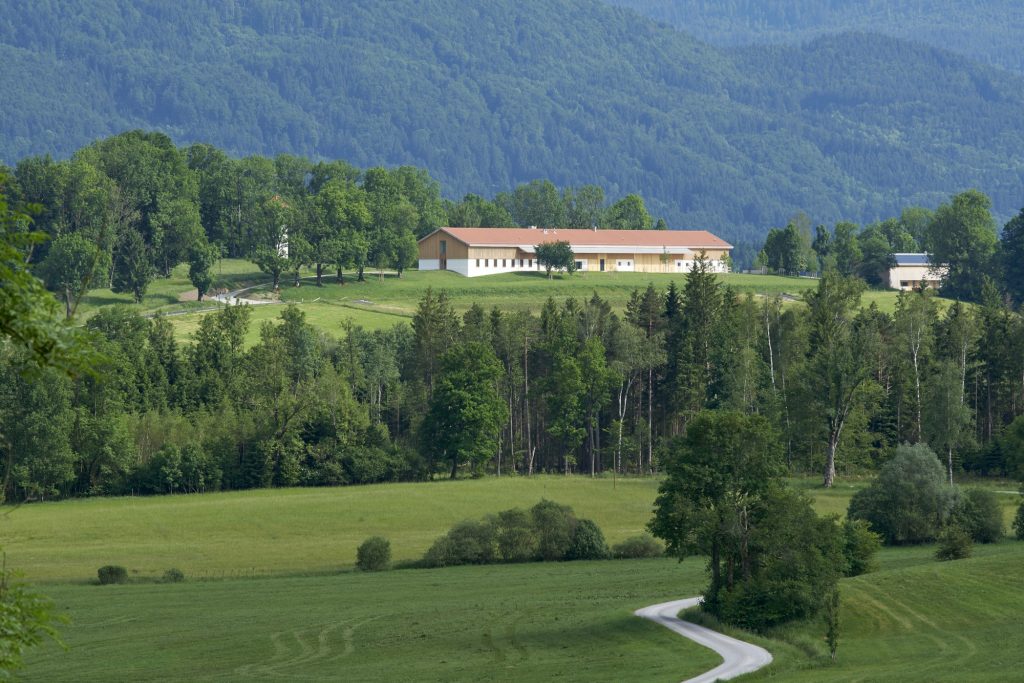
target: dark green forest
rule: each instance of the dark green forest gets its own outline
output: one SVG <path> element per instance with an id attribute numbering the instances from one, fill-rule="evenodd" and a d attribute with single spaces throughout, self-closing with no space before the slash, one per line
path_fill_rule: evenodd
<path id="1" fill-rule="evenodd" d="M 851 31 L 876 33 L 915 41 L 956 52 L 985 63 L 1024 73 L 1024 50 L 1019 39 L 1024 23 L 1019 4 L 1013 0 L 608 0 L 611 4 L 631 8 L 642 14 L 670 24 L 715 45 L 741 45 L 770 43 L 793 44 L 829 34 Z"/>
<path id="2" fill-rule="evenodd" d="M 992 198 L 995 216 L 1009 219 L 1023 202 L 1024 79 L 935 48 L 862 33 L 832 36 L 798 47 L 714 48 L 670 27 L 592 0 L 522 4 L 505 0 L 470 6 L 450 0 L 381 3 L 285 2 L 270 3 L 136 2 L 109 0 L 82 5 L 13 0 L 0 20 L 1 159 L 10 164 L 29 154 L 50 153 L 61 159 L 98 137 L 137 127 L 160 130 L 179 143 L 212 142 L 232 155 L 294 153 L 316 158 L 342 159 L 358 167 L 412 165 L 426 169 L 453 199 L 472 192 L 488 198 L 536 178 L 547 178 L 560 187 L 595 184 L 613 201 L 635 191 L 673 228 L 708 228 L 735 243 L 760 244 L 765 233 L 802 209 L 816 223 L 880 221 L 909 205 L 935 206 L 955 192 L 974 186 Z"/>
<path id="3" fill-rule="evenodd" d="M 244 348 L 251 309 L 235 305 L 203 317 L 191 343 L 177 343 L 168 320 L 106 305 L 81 327 L 67 327 L 91 353 L 87 370 L 54 362 L 71 344 L 49 333 L 60 317 L 74 324 L 76 304 L 86 290 L 107 287 L 139 297 L 149 283 L 184 262 L 197 289 L 210 286 L 210 270 L 221 253 L 250 259 L 277 282 L 309 265 L 331 279 L 372 266 L 400 270 L 415 259 L 415 237 L 447 222 L 481 225 L 536 221 L 541 225 L 632 217 L 639 229 L 653 226 L 638 196 L 607 206 L 597 186 L 561 194 L 547 181 L 523 185 L 491 202 L 474 196 L 457 203 L 441 199 L 440 184 L 416 167 L 363 169 L 293 156 L 231 158 L 209 144 L 179 148 L 164 134 L 133 131 L 88 145 L 66 162 L 31 156 L 0 176 L 0 198 L 8 197 L 15 213 L 3 222 L 5 279 L 51 302 L 41 309 L 6 302 L 0 322 L 18 344 L 0 343 L 0 461 L 7 462 L 4 497 L 17 500 L 100 494 L 192 492 L 272 486 L 350 484 L 517 472 L 649 473 L 661 470 L 668 449 L 705 410 L 730 411 L 760 416 L 792 472 L 821 471 L 830 485 L 836 475 L 874 470 L 902 442 L 925 442 L 941 453 L 950 477 L 963 473 L 1021 476 L 1024 421 L 1024 327 L 1018 310 L 1023 298 L 1024 211 L 999 231 L 986 196 L 973 190 L 958 194 L 932 212 L 914 207 L 878 224 L 811 228 L 805 217 L 771 233 L 761 253 L 766 266 L 785 271 L 807 269 L 813 261 L 826 273 L 800 307 L 775 299 L 737 295 L 716 277 L 706 259 L 669 288 L 637 290 L 621 314 L 600 298 L 549 300 L 536 312 L 472 309 L 458 316 L 444 292 L 424 291 L 412 323 L 372 332 L 348 325 L 337 339 L 310 326 L 298 308 L 285 308 L 277 325 L 264 322 L 256 346 Z M 942 308 L 932 292 L 902 294 L 893 315 L 860 304 L 866 278 L 885 265 L 892 250 L 924 246 L 950 267 L 944 292 L 963 300 Z M 62 312 L 42 284 L 66 302 Z"/>

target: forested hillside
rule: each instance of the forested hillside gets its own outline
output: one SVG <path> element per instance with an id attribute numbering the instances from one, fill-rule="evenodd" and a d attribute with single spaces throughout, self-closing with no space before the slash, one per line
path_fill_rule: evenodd
<path id="1" fill-rule="evenodd" d="M 912 40 L 958 52 L 983 62 L 1024 73 L 1024 48 L 1019 39 L 1024 26 L 1024 15 L 1017 0 L 608 0 L 611 4 L 631 8 L 655 19 L 669 23 L 715 45 L 734 45 L 801 42 L 824 34 L 851 31 L 871 32 Z"/>
<path id="2" fill-rule="evenodd" d="M 864 222 L 893 215 L 908 204 L 934 205 L 958 190 L 975 186 L 992 196 L 995 215 L 1008 218 L 1023 201 L 1024 79 L 938 50 L 889 39 L 853 34 L 820 40 L 807 46 L 722 51 L 666 26 L 593 0 L 521 2 L 502 0 L 471 6 L 451 0 L 377 3 L 289 2 L 251 4 L 109 0 L 82 5 L 12 0 L 0 22 L 0 89 L 0 159 L 11 165 L 23 156 L 44 152 L 64 157 L 96 138 L 131 127 L 157 128 L 179 142 L 208 141 L 234 154 L 287 152 L 345 160 L 358 166 L 410 164 L 426 168 L 451 198 L 472 192 L 488 197 L 539 177 L 563 186 L 593 183 L 605 188 L 611 200 L 636 191 L 673 227 L 707 227 L 735 242 L 754 241 L 801 209 L 816 223 L 845 219 Z"/>

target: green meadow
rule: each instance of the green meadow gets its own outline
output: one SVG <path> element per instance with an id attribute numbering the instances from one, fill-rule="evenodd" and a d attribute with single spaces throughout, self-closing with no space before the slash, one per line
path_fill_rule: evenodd
<path id="1" fill-rule="evenodd" d="M 807 624 L 775 634 L 776 638 L 757 641 L 772 651 L 776 661 L 764 670 L 742 680 L 779 680 L 813 683 L 868 681 L 897 681 L 911 683 L 992 681 L 997 682 L 1020 681 L 1024 675 L 1024 632 L 1020 627 L 1024 604 L 1024 591 L 1019 590 L 1024 576 L 1024 542 L 1007 540 L 990 546 L 976 546 L 971 559 L 937 563 L 932 557 L 933 547 L 884 550 L 881 557 L 881 571 L 841 581 L 841 632 L 837 662 L 828 662 L 821 624 Z"/>
<path id="2" fill-rule="evenodd" d="M 33 651 L 24 679 L 41 681 L 170 680 L 355 680 L 676 681 L 717 665 L 717 657 L 660 627 L 631 616 L 634 608 L 698 593 L 705 582 L 703 561 L 662 559 L 396 570 L 373 575 L 353 571 L 355 548 L 368 535 L 389 537 L 396 561 L 415 559 L 452 523 L 547 498 L 574 506 L 578 515 L 596 520 L 612 544 L 641 531 L 648 519 L 659 480 L 537 476 L 315 489 L 275 489 L 182 496 L 101 498 L 30 504 L 8 510 L 2 522 L 8 563 L 42 588 L 72 621 L 60 629 L 67 651 L 49 643 Z M 777 657 L 768 672 L 754 677 L 804 681 L 997 681 L 1024 664 L 1024 634 L 1017 625 L 1024 606 L 1024 543 L 1009 540 L 976 548 L 973 559 L 939 564 L 930 546 L 882 550 L 879 572 L 843 581 L 843 631 L 838 664 L 828 664 L 819 624 L 806 624 L 758 640 Z M 863 481 L 843 481 L 827 492 L 810 478 L 790 480 L 814 499 L 819 513 L 841 513 Z M 129 585 L 95 586 L 95 570 L 106 563 L 129 568 Z M 160 575 L 172 566 L 185 572 L 184 584 L 159 584 Z M 1007 493 L 1000 495 L 1008 518 L 1020 497 Z"/>
<path id="3" fill-rule="evenodd" d="M 378 574 L 348 573 L 331 576 L 112 586 L 60 586 L 48 591 L 73 622 L 61 630 L 69 650 L 50 645 L 35 650 L 23 677 L 28 681 L 199 681 L 222 680 L 394 681 L 677 681 L 716 666 L 717 655 L 631 614 L 634 609 L 680 593 L 695 594 L 703 583 L 702 563 L 655 559 L 390 571 Z"/>
<path id="4" fill-rule="evenodd" d="M 326 573 L 353 567 L 356 547 L 370 535 L 389 537 L 395 561 L 418 560 L 431 543 L 454 523 L 515 507 L 528 507 L 545 498 L 573 506 L 578 516 L 596 521 L 612 544 L 642 532 L 650 516 L 659 480 L 654 478 L 623 478 L 544 475 L 340 487 L 269 489 L 186 495 L 78 499 L 25 505 L 9 511 L 0 522 L 8 561 L 34 583 L 79 583 L 95 581 L 97 567 L 108 564 L 124 565 L 135 579 L 155 580 L 173 566 L 192 578 L 222 578 Z M 818 513 L 844 515 L 851 495 L 867 482 L 840 479 L 832 490 L 822 489 L 816 478 L 792 479 L 792 483 L 814 499 Z M 1000 494 L 1008 526 L 1020 497 L 1012 492 Z M 1006 489 L 1008 485 L 988 484 L 995 489 Z"/>
<path id="5" fill-rule="evenodd" d="M 261 489 L 235 492 L 149 497 L 90 498 L 20 506 L 0 522 L 8 561 L 34 582 L 86 582 L 95 580 L 97 567 L 108 564 L 124 565 L 135 578 L 156 579 L 172 566 L 195 578 L 220 578 L 330 572 L 353 567 L 357 545 L 371 535 L 382 535 L 390 539 L 395 560 L 418 560 L 431 543 L 454 523 L 515 507 L 528 507 L 545 498 L 573 506 L 578 516 L 597 521 L 611 544 L 641 532 L 649 517 L 659 481 L 649 478 L 622 479 L 553 476 L 513 477 L 323 488 Z"/>
<path id="6" fill-rule="evenodd" d="M 572 296 L 583 301 L 596 293 L 620 312 L 624 310 L 632 292 L 652 284 L 663 290 L 673 281 L 682 286 L 684 274 L 611 273 L 583 273 L 556 276 L 550 280 L 542 273 L 510 273 L 470 279 L 447 271 L 406 271 L 400 279 L 395 273 L 365 272 L 365 282 L 357 282 L 353 273 L 345 273 L 345 284 L 337 284 L 334 274 L 325 274 L 323 287 L 316 287 L 308 270 L 304 272 L 301 287 L 294 287 L 290 277 L 283 277 L 279 294 L 273 295 L 265 277 L 247 260 L 225 259 L 218 263 L 214 290 L 232 290 L 251 287 L 243 296 L 273 302 L 254 308 L 247 344 L 258 341 L 260 323 L 280 317 L 279 304 L 290 303 L 299 306 L 313 325 L 331 335 L 340 336 L 347 320 L 370 330 L 389 327 L 412 318 L 418 302 L 428 287 L 446 291 L 456 311 L 463 312 L 475 304 L 491 309 L 539 311 L 549 297 L 561 302 Z M 108 290 L 94 290 L 84 298 L 79 310 L 86 319 L 104 304 L 123 303 L 145 313 L 161 312 L 169 315 L 179 341 L 189 341 L 201 318 L 219 305 L 212 302 L 197 302 L 187 276 L 187 266 L 177 267 L 170 278 L 155 279 L 141 304 L 132 304 L 128 295 L 114 294 Z M 794 305 L 817 280 L 807 278 L 734 273 L 720 276 L 723 282 L 741 294 L 782 297 L 784 305 Z M 875 304 L 884 311 L 893 312 L 897 293 L 888 291 L 868 291 L 862 298 L 863 305 Z"/>
<path id="7" fill-rule="evenodd" d="M 681 286 L 686 275 L 641 273 L 580 273 L 556 276 L 550 280 L 542 273 L 509 273 L 469 279 L 448 271 L 406 271 L 400 279 L 394 272 L 365 271 L 365 282 L 357 282 L 353 273 L 345 273 L 345 284 L 338 284 L 333 273 L 325 273 L 322 287 L 315 286 L 310 269 L 303 269 L 301 287 L 294 287 L 290 276 L 283 276 L 277 296 L 270 291 L 269 279 L 250 262 L 242 259 L 223 259 L 216 264 L 213 291 L 232 291 L 250 287 L 242 296 L 272 302 L 254 307 L 247 345 L 257 343 L 261 322 L 278 320 L 281 304 L 290 303 L 301 307 L 312 325 L 334 336 L 340 336 L 347 321 L 369 330 L 382 329 L 411 319 L 426 287 L 446 290 L 455 309 L 462 313 L 474 304 L 490 309 L 539 311 L 549 297 L 561 302 L 570 297 L 584 300 L 596 293 L 620 312 L 624 310 L 632 292 L 651 284 L 662 290 L 674 281 Z M 154 278 L 141 302 L 135 305 L 128 294 L 116 294 L 107 289 L 94 289 L 82 298 L 77 310 L 80 319 L 87 319 L 104 305 L 121 304 L 145 314 L 163 313 L 170 318 L 178 341 L 190 341 L 202 318 L 221 305 L 213 301 L 196 302 L 195 291 L 188 279 L 187 264 L 180 264 L 168 278 Z M 805 291 L 816 286 L 816 280 L 809 278 L 732 273 L 718 276 L 738 293 L 782 298 L 785 306 L 798 302 Z M 862 305 L 876 304 L 881 310 L 891 312 L 895 309 L 896 291 L 867 291 L 862 298 Z"/>

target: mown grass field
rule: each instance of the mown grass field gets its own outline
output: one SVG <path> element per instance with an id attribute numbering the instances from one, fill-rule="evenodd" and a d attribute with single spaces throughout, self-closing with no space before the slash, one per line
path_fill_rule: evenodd
<path id="1" fill-rule="evenodd" d="M 758 641 L 770 649 L 777 659 L 771 666 L 745 680 L 777 680 L 820 683 L 867 681 L 896 681 L 913 683 L 990 681 L 999 683 L 1024 680 L 1024 631 L 1021 627 L 1021 615 L 1024 611 L 1024 542 L 1006 540 L 996 545 L 975 547 L 974 558 L 952 562 L 938 562 L 932 559 L 933 547 L 885 550 L 882 554 L 882 571 L 842 581 L 841 637 L 836 664 L 828 662 L 821 624 L 805 625 L 780 635 L 784 640 Z"/>
<path id="2" fill-rule="evenodd" d="M 549 281 L 543 273 L 512 273 L 469 279 L 448 271 L 406 271 L 401 279 L 391 272 L 381 277 L 367 270 L 365 282 L 357 282 L 353 273 L 346 273 L 344 286 L 336 283 L 334 274 L 325 274 L 323 287 L 314 287 L 311 270 L 306 269 L 301 287 L 293 287 L 289 277 L 283 277 L 276 303 L 294 303 L 304 310 L 310 323 L 329 334 L 340 337 L 343 323 L 348 320 L 369 330 L 385 328 L 411 319 L 426 287 L 446 290 L 456 310 L 462 313 L 476 303 L 487 309 L 539 311 L 549 296 L 560 302 L 571 296 L 584 301 L 596 292 L 619 312 L 623 311 L 633 290 L 653 284 L 663 291 L 672 280 L 682 287 L 684 274 L 608 273 L 584 273 L 557 276 Z M 78 318 L 85 321 L 104 305 L 122 304 L 146 314 L 160 312 L 170 316 L 178 341 L 189 342 L 201 318 L 219 305 L 212 301 L 195 302 L 195 291 L 188 279 L 186 263 L 175 268 L 170 278 L 154 278 L 141 304 L 133 303 L 129 294 L 116 294 L 107 289 L 96 289 L 84 296 L 78 308 Z M 722 281 L 740 293 L 761 296 L 782 296 L 784 305 L 795 305 L 806 290 L 815 287 L 816 279 L 738 273 L 721 275 Z M 245 296 L 268 297 L 270 281 L 250 261 L 224 258 L 216 266 L 213 290 L 233 290 L 254 286 Z M 260 323 L 279 319 L 279 305 L 255 306 L 246 343 L 251 345 L 258 341 Z M 892 312 L 895 308 L 896 291 L 867 291 L 861 299 L 864 306 L 876 303 L 882 311 Z"/>
<path id="3" fill-rule="evenodd" d="M 48 592 L 73 622 L 61 630 L 69 651 L 48 645 L 33 652 L 23 678 L 28 681 L 151 681 L 270 680 L 342 681 L 677 681 L 717 665 L 718 656 L 632 614 L 632 610 L 680 593 L 695 594 L 703 583 L 702 563 L 656 559 L 408 570 L 383 573 L 146 585 L 51 587 Z"/>
<path id="4" fill-rule="evenodd" d="M 671 559 L 468 567 L 365 574 L 351 571 L 357 545 L 370 534 L 390 537 L 396 560 L 414 559 L 453 522 L 548 498 L 572 505 L 580 516 L 596 519 L 612 543 L 639 532 L 649 518 L 658 480 L 541 476 L 317 489 L 281 489 L 184 496 L 94 499 L 32 504 L 13 509 L 0 521 L 8 563 L 42 588 L 73 621 L 61 629 L 68 651 L 49 644 L 33 652 L 25 680 L 355 680 L 676 681 L 716 665 L 718 658 L 657 626 L 631 616 L 632 610 L 655 602 L 697 594 L 706 581 L 699 557 L 680 564 Z M 1017 626 L 1024 606 L 1024 543 L 1009 541 L 976 548 L 974 560 L 935 563 L 932 547 L 884 549 L 879 572 L 844 581 L 843 637 L 838 665 L 827 664 L 819 624 L 810 624 L 763 642 L 777 657 L 769 672 L 781 681 L 1002 681 L 1024 663 L 1024 632 Z M 863 481 L 847 481 L 826 492 L 810 478 L 791 481 L 814 498 L 820 513 L 840 513 Z M 94 586 L 96 568 L 109 563 L 128 566 L 133 582 L 123 586 Z M 154 583 L 171 566 L 185 571 L 186 583 Z M 1002 497 L 1008 517 L 1019 499 L 1009 492 Z"/>
<path id="5" fill-rule="evenodd" d="M 368 329 L 378 329 L 411 319 L 417 304 L 427 287 L 446 291 L 456 310 L 462 313 L 476 303 L 487 309 L 539 311 L 549 296 L 560 302 L 569 297 L 585 300 L 596 293 L 620 312 L 624 310 L 632 292 L 652 284 L 663 290 L 673 281 L 682 286 L 684 277 L 680 274 L 611 273 L 580 273 L 548 279 L 541 273 L 512 273 L 470 279 L 445 271 L 420 272 L 412 269 L 399 278 L 393 273 L 385 273 L 383 277 L 368 271 L 364 282 L 357 282 L 352 274 L 347 274 L 344 286 L 337 284 L 333 275 L 324 276 L 324 286 L 316 288 L 308 276 L 297 289 L 284 277 L 276 302 L 294 303 L 304 310 L 313 325 L 335 336 L 342 334 L 342 322 L 349 320 Z M 171 317 L 178 339 L 186 342 L 198 326 L 199 317 L 208 313 L 186 313 L 199 306 L 194 302 L 175 302 L 181 292 L 191 289 L 184 271 L 180 266 L 172 279 L 157 282 L 139 308 L 184 314 Z M 742 274 L 720 275 L 723 282 L 742 294 L 783 297 L 784 305 L 795 305 L 805 291 L 815 286 L 816 280 L 806 278 Z M 248 292 L 247 296 L 264 297 L 269 293 L 267 279 L 246 262 L 225 260 L 227 271 L 217 286 L 234 288 L 255 283 L 265 283 Z M 256 307 L 247 343 L 257 341 L 259 322 L 277 319 L 281 311 L 276 305 Z M 877 304 L 883 311 L 895 310 L 896 292 L 871 291 L 864 294 L 862 305 Z M 88 303 L 120 301 L 124 296 L 93 292 Z"/>
<path id="6" fill-rule="evenodd" d="M 352 567 L 357 546 L 367 537 L 380 534 L 390 539 L 395 560 L 418 560 L 431 543 L 454 523 L 515 507 L 528 507 L 545 498 L 573 506 L 578 516 L 596 520 L 611 544 L 642 532 L 650 517 L 659 481 L 653 478 L 620 479 L 552 475 L 346 487 L 274 489 L 191 495 L 84 499 L 23 505 L 0 519 L 0 532 L 10 565 L 19 568 L 31 582 L 94 582 L 97 568 L 108 563 L 126 566 L 134 578 L 156 579 L 173 566 L 194 579 L 324 573 Z M 819 513 L 844 515 L 851 495 L 866 482 L 840 480 L 832 490 L 821 489 L 817 479 L 793 479 L 793 483 L 814 498 Z M 1008 492 L 1001 497 L 1008 523 L 1019 497 Z"/>
<path id="7" fill-rule="evenodd" d="M 697 558 L 680 564 L 671 559 L 490 566 L 295 577 L 113 586 L 62 585 L 47 590 L 72 623 L 61 630 L 67 652 L 50 643 L 32 652 L 24 679 L 31 681 L 183 680 L 522 681 L 679 681 L 718 664 L 718 656 L 630 613 L 639 606 L 699 593 L 705 582 L 702 562 Z M 909 683 L 1019 680 L 1024 666 L 1024 632 L 1020 628 L 1024 594 L 1019 588 L 1024 564 L 1024 542 L 1008 541 L 976 549 L 973 559 L 942 563 L 932 560 L 933 547 L 883 550 L 879 572 L 843 581 L 842 633 L 837 664 L 829 663 L 818 622 L 762 638 L 729 631 L 767 647 L 776 659 L 769 668 L 746 679 L 819 682 L 902 681 Z"/>
<path id="8" fill-rule="evenodd" d="M 87 319 L 103 306 L 122 304 L 142 313 L 162 312 L 172 314 L 211 306 L 211 302 L 199 302 L 195 300 L 196 291 L 188 277 L 188 264 L 179 264 L 169 278 L 157 277 L 150 284 L 141 302 L 136 305 L 130 294 L 117 294 L 108 289 L 94 289 L 82 297 L 76 313 L 80 319 Z M 239 259 L 220 259 L 214 269 L 214 282 L 211 289 L 236 289 L 265 282 L 266 278 L 251 262 Z"/>
<path id="9" fill-rule="evenodd" d="M 97 568 L 106 564 L 124 565 L 136 578 L 156 578 L 174 566 L 190 577 L 209 578 L 331 572 L 354 565 L 356 547 L 367 537 L 380 534 L 390 539 L 395 560 L 418 560 L 433 541 L 456 522 L 516 507 L 528 507 L 545 498 L 573 506 L 578 516 L 596 520 L 612 544 L 642 531 L 649 518 L 658 480 L 551 476 L 519 477 L 329 488 L 264 489 L 210 494 L 85 499 L 24 505 L 0 520 L 1 543 L 10 563 L 34 582 L 94 582 Z"/>

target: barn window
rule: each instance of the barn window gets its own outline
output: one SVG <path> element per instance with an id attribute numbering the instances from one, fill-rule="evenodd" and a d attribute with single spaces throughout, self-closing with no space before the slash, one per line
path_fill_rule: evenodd
<path id="1" fill-rule="evenodd" d="M 507 267 L 506 264 L 506 259 L 502 259 L 502 266 L 503 268 Z"/>
<path id="2" fill-rule="evenodd" d="M 476 267 L 480 268 L 480 259 L 476 259 Z"/>
<path id="3" fill-rule="evenodd" d="M 581 261 L 575 261 L 576 267 L 577 270 L 582 270 L 583 268 L 583 262 Z"/>

